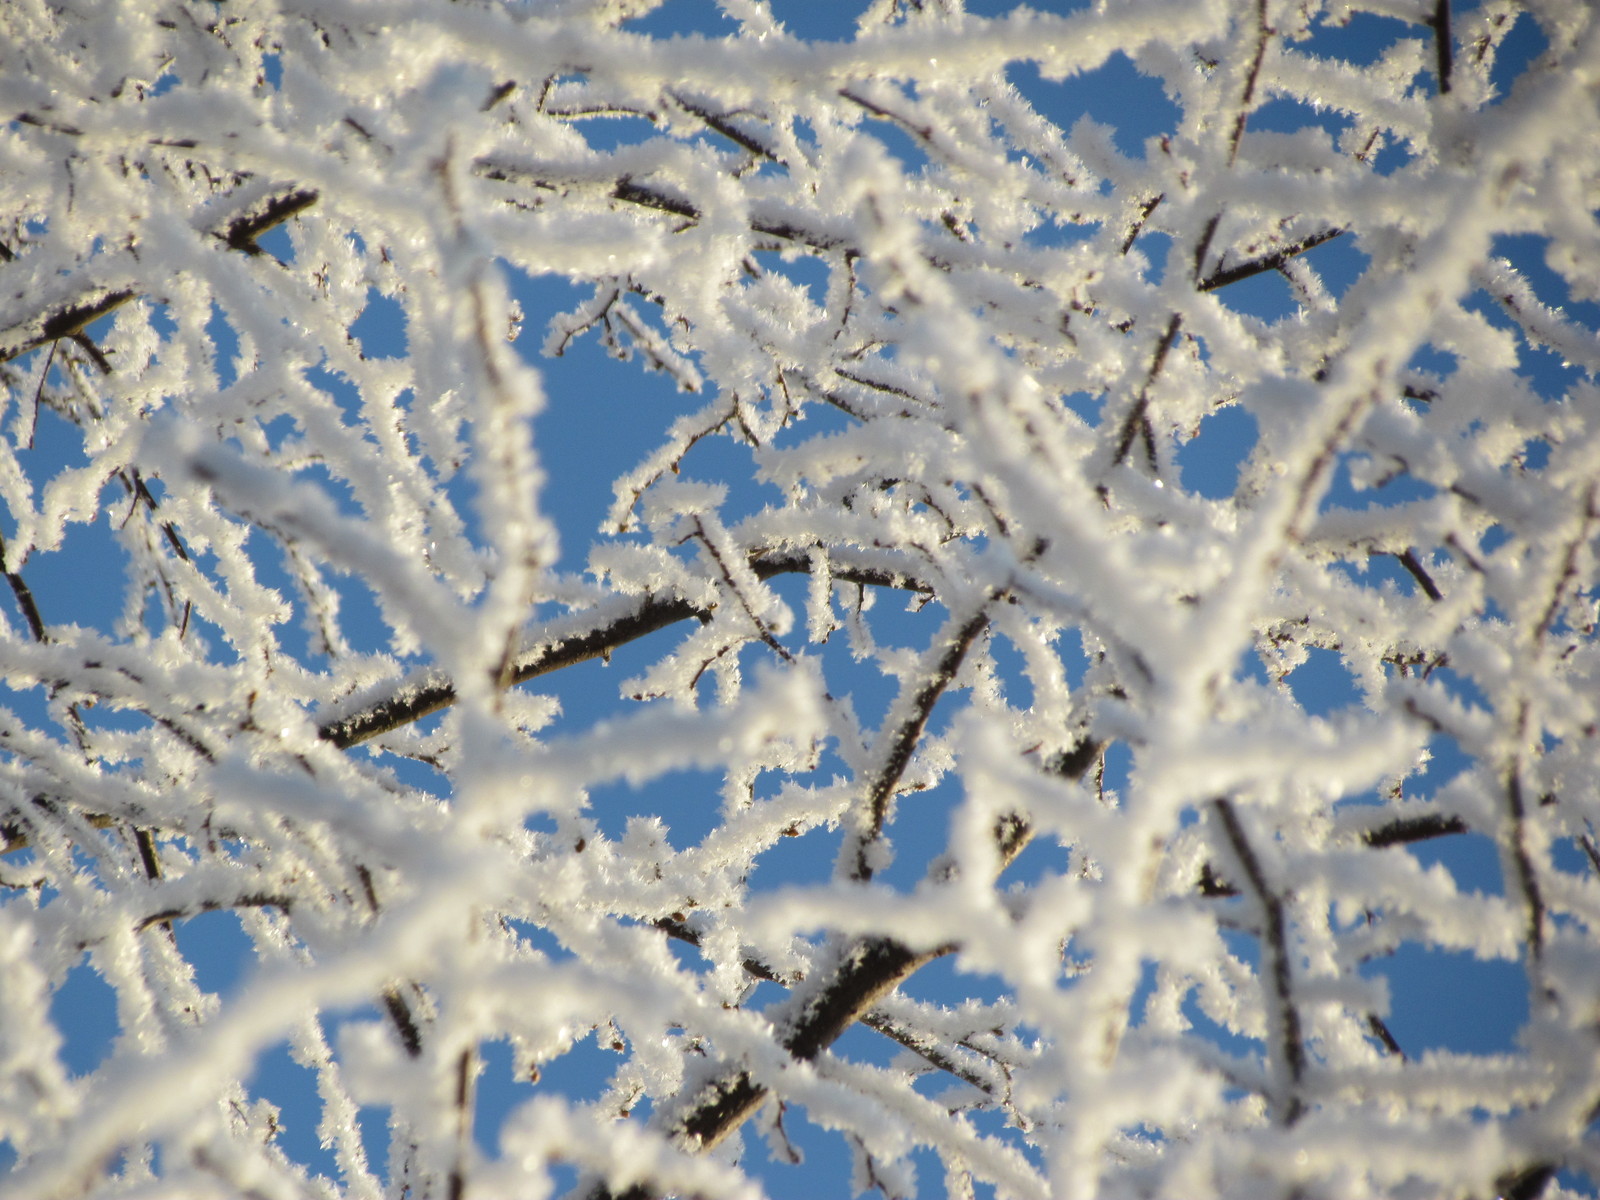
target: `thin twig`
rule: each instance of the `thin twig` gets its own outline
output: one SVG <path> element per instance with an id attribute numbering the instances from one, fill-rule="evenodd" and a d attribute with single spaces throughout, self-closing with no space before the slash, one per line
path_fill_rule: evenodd
<path id="1" fill-rule="evenodd" d="M 1142 435 L 1148 462 L 1153 471 L 1157 466 L 1153 433 L 1149 425 L 1148 414 L 1149 392 L 1162 371 L 1164 363 L 1181 328 L 1181 314 L 1174 312 L 1164 333 L 1157 345 L 1147 377 L 1131 409 L 1123 421 L 1113 462 L 1119 464 L 1126 460 L 1136 435 Z"/>
<path id="2" fill-rule="evenodd" d="M 48 314 L 36 315 L 4 332 L 23 330 L 19 341 L 9 345 L 0 345 L 0 363 L 9 361 L 43 345 L 82 334 L 90 324 L 134 299 L 137 293 L 129 287 L 104 290 Z M 309 189 L 297 189 L 268 198 L 263 204 L 235 218 L 213 235 L 230 248 L 249 255 L 262 254 L 258 239 L 273 228 L 315 204 L 319 194 Z M 110 368 L 103 355 L 93 356 L 100 367 Z"/>
<path id="3" fill-rule="evenodd" d="M 141 931 L 155 925 L 169 925 L 172 921 L 189 919 L 204 913 L 249 908 L 278 908 L 286 912 L 292 908 L 293 898 L 285 895 L 261 892 L 246 892 L 228 899 L 210 899 L 192 905 L 167 908 L 147 914 L 138 920 L 134 926 L 135 931 Z"/>
<path id="4" fill-rule="evenodd" d="M 1403 1061 L 1408 1061 L 1408 1057 L 1385 1022 L 1375 1013 L 1368 1012 L 1367 1017 L 1368 1028 L 1390 1054 L 1399 1058 Z"/>
<path id="5" fill-rule="evenodd" d="M 1257 275 L 1281 269 L 1289 260 L 1343 235 L 1347 230 L 1341 227 L 1333 227 L 1308 236 L 1272 252 L 1226 269 L 1219 268 L 1198 283 L 1198 291 L 1210 292 Z"/>
<path id="6" fill-rule="evenodd" d="M 1541 888 L 1527 844 L 1526 807 L 1521 778 L 1521 759 L 1514 757 L 1507 768 L 1505 787 L 1507 806 L 1511 827 L 1509 846 L 1519 888 L 1522 894 L 1527 924 L 1527 937 L 1530 959 L 1536 963 L 1542 958 L 1545 940 L 1546 909 Z M 1523 710 L 1525 723 L 1526 701 Z"/>
<path id="7" fill-rule="evenodd" d="M 1422 816 L 1397 819 L 1367 831 L 1362 835 L 1364 843 L 1373 848 L 1382 848 L 1470 832 L 1468 825 L 1460 816 L 1434 813 Z"/>
<path id="8" fill-rule="evenodd" d="M 48 635 L 39 610 L 30 589 L 19 572 L 8 569 L 3 573 L 34 640 L 41 643 L 49 640 Z M 4 557 L 4 543 L 0 540 L 0 560 Z"/>
<path id="9" fill-rule="evenodd" d="M 818 979 L 802 981 L 776 1024 L 778 1041 L 797 1061 L 813 1061 L 857 1021 L 863 1021 L 880 1000 L 922 966 L 959 949 L 954 944 L 918 951 L 888 937 L 865 937 L 850 944 L 830 971 L 818 972 Z M 668 1133 L 687 1149 L 703 1153 L 723 1141 L 760 1107 L 769 1092 L 745 1070 L 731 1067 L 695 1090 L 679 1113 L 665 1122 Z M 997 870 L 1004 871 L 1028 843 L 1032 827 L 1018 815 L 996 823 Z M 657 1194 L 645 1183 L 638 1183 L 619 1194 L 599 1183 L 588 1192 L 589 1200 L 651 1200 Z M 1068 770 L 1079 766 L 1083 756 L 1072 754 Z"/>
<path id="10" fill-rule="evenodd" d="M 1267 0 L 1257 0 L 1257 41 L 1253 58 L 1246 80 L 1235 123 L 1230 138 L 1228 165 L 1233 166 L 1236 161 L 1250 114 L 1269 39 L 1273 31 L 1267 21 Z"/>
<path id="11" fill-rule="evenodd" d="M 1275 1027 L 1276 1040 L 1288 1075 L 1288 1094 L 1278 1098 L 1280 1120 L 1286 1125 L 1293 1125 L 1306 1112 L 1300 1089 L 1306 1063 L 1300 1016 L 1294 997 L 1286 918 L 1282 898 L 1272 889 L 1230 799 L 1218 798 L 1213 804 L 1234 855 L 1262 915 L 1263 968 L 1270 981 L 1267 1006 L 1269 1023 Z"/>
<path id="12" fill-rule="evenodd" d="M 511 664 L 506 680 L 510 687 L 588 660 L 607 657 L 619 647 L 684 620 L 709 618 L 710 613 L 677 596 L 649 595 L 638 600 L 631 609 L 585 628 L 524 649 Z M 388 695 L 347 714 L 323 719 L 318 726 L 319 736 L 339 748 L 347 748 L 421 719 L 456 703 L 455 687 L 446 677 L 435 676 L 397 683 Z M 832 574 L 836 581 L 922 592 L 931 591 L 928 584 L 912 577 L 880 570 L 834 566 Z M 763 581 L 783 574 L 808 573 L 813 565 L 809 555 L 778 553 L 753 557 L 750 568 Z"/>
<path id="13" fill-rule="evenodd" d="M 689 100 L 679 93 L 668 91 L 670 98 L 681 107 L 716 132 L 752 154 L 783 166 L 789 165 L 779 155 L 731 122 L 726 115 L 714 113 L 702 105 Z"/>
<path id="14" fill-rule="evenodd" d="M 1119 248 L 1120 254 L 1126 255 L 1143 229 L 1149 217 L 1164 199 L 1165 193 L 1160 193 L 1148 199 L 1141 204 L 1137 217 L 1131 224 L 1125 237 Z"/>
<path id="15" fill-rule="evenodd" d="M 924 679 L 908 706 L 904 717 L 892 735 L 881 763 L 867 791 L 865 828 L 859 833 L 855 851 L 854 879 L 863 881 L 871 879 L 874 870 L 868 860 L 870 850 L 881 835 L 887 817 L 889 802 L 895 793 L 936 703 L 954 677 L 973 642 L 988 623 L 988 615 L 980 609 L 955 628 L 948 638 L 937 663 Z"/>
<path id="16" fill-rule="evenodd" d="M 263 205 L 235 218 L 220 236 L 230 248 L 252 256 L 264 253 L 257 240 L 273 228 L 314 205 L 319 200 L 319 193 L 310 189 L 298 189 L 269 198 Z"/>
<path id="17" fill-rule="evenodd" d="M 1403 552 L 1395 556 L 1399 562 L 1413 578 L 1424 593 L 1434 602 L 1442 601 L 1443 595 L 1423 566 L 1412 549 L 1408 548 Z"/>

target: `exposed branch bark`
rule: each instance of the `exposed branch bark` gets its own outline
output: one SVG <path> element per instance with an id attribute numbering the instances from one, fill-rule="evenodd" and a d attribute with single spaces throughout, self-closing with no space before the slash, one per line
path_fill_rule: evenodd
<path id="1" fill-rule="evenodd" d="M 843 952 L 832 969 L 813 980 L 802 981 L 776 1022 L 778 1042 L 798 1061 L 812 1061 L 858 1020 L 866 1023 L 875 1004 L 927 962 L 956 951 L 954 944 L 916 951 L 892 938 L 880 937 L 859 938 Z M 666 1130 L 687 1149 L 705 1151 L 720 1143 L 759 1108 L 768 1093 L 745 1069 L 731 1068 L 716 1074 L 687 1097 L 686 1107 L 665 1121 Z M 1018 814 L 998 822 L 994 831 L 998 853 L 997 872 L 1004 871 L 1030 842 L 1031 826 Z M 588 1193 L 589 1200 L 654 1200 L 656 1193 L 642 1182 L 619 1194 L 599 1184 Z M 1058 774 L 1081 773 L 1095 756 L 1074 752 L 1055 767 Z"/>
<path id="2" fill-rule="evenodd" d="M 504 678 L 510 687 L 579 663 L 606 656 L 630 642 L 685 620 L 710 618 L 711 613 L 677 597 L 651 595 L 620 611 L 613 609 L 586 626 L 579 617 L 573 630 L 525 648 L 514 658 Z M 452 706 L 457 698 L 452 681 L 436 672 L 396 683 L 384 695 L 360 705 L 351 712 L 326 716 L 318 724 L 319 737 L 344 750 Z M 830 573 L 834 581 L 928 593 L 930 585 L 908 574 L 865 565 L 851 566 L 834 564 Z M 808 573 L 814 565 L 808 556 L 780 552 L 753 557 L 750 568 L 762 581 L 784 574 Z M 26 849 L 31 840 L 25 827 L 15 820 L 0 820 L 0 854 Z M 102 814 L 84 814 L 84 818 L 102 829 L 115 823 L 116 818 Z"/>
<path id="3" fill-rule="evenodd" d="M 1368 1012 L 1367 1017 L 1368 1028 L 1384 1047 L 1388 1053 L 1405 1061 L 1408 1057 L 1387 1025 L 1376 1013 Z"/>
<path id="4" fill-rule="evenodd" d="M 0 363 L 6 362 L 59 339 L 81 333 L 88 325 L 132 299 L 135 293 L 129 289 L 90 289 L 88 297 L 45 312 L 35 314 L 0 334 Z"/>
<path id="5" fill-rule="evenodd" d="M 1538 1200 L 1556 1173 L 1556 1168 L 1549 1163 L 1537 1163 L 1505 1173 L 1496 1182 L 1497 1200 Z"/>
<path id="6" fill-rule="evenodd" d="M 4 574 L 22 615 L 29 628 L 30 633 L 35 641 L 44 642 L 49 639 L 40 613 L 31 591 L 19 572 L 6 570 Z M 1 555 L 4 547 L 0 547 Z"/>
<path id="7" fill-rule="evenodd" d="M 1440 95 L 1449 94 L 1452 88 L 1453 52 L 1450 5 L 1449 0 L 1435 0 L 1433 12 L 1427 23 L 1434 33 L 1437 78 Z"/>
<path id="8" fill-rule="evenodd" d="M 869 860 L 871 847 L 881 835 L 889 805 L 936 703 L 953 679 L 972 643 L 989 622 L 987 616 L 981 609 L 956 628 L 947 641 L 938 662 L 921 684 L 893 735 L 880 766 L 868 789 L 866 797 L 866 825 L 857 838 L 854 878 L 868 881 L 874 873 Z"/>
<path id="9" fill-rule="evenodd" d="M 1230 168 L 1236 162 L 1253 103 L 1268 43 L 1274 31 L 1268 23 L 1267 0 L 1257 0 L 1257 39 L 1254 54 L 1249 68 L 1234 127 L 1230 135 L 1228 162 Z"/>
<path id="10" fill-rule="evenodd" d="M 67 301 L 32 315 L 0 333 L 0 363 L 9 361 L 58 339 L 79 337 L 90 324 L 135 298 L 137 291 L 132 288 L 91 287 L 83 290 L 78 299 Z M 270 230 L 316 203 L 319 193 L 309 189 L 295 189 L 271 197 L 234 218 L 212 234 L 230 248 L 249 255 L 262 254 L 257 240 Z M 101 356 L 96 365 L 105 362 Z"/>
<path id="11" fill-rule="evenodd" d="M 264 253 L 258 243 L 259 238 L 277 226 L 314 205 L 319 198 L 318 192 L 310 189 L 297 189 L 271 197 L 262 205 L 230 222 L 221 238 L 230 248 L 252 256 Z"/>
<path id="12" fill-rule="evenodd" d="M 1263 972 L 1270 986 L 1266 998 L 1267 1014 L 1287 1076 L 1287 1094 L 1276 1097 L 1277 1117 L 1286 1125 L 1293 1125 L 1306 1111 L 1300 1092 L 1306 1061 L 1300 1016 L 1294 992 L 1288 942 L 1288 930 L 1283 901 L 1270 884 L 1231 801 L 1220 797 L 1213 805 L 1246 883 L 1261 911 Z"/>
<path id="13" fill-rule="evenodd" d="M 1139 207 L 1138 214 L 1130 225 L 1119 250 L 1121 254 L 1126 255 L 1142 231 L 1149 217 L 1165 198 L 1165 193 L 1159 193 L 1145 200 Z"/>
<path id="14" fill-rule="evenodd" d="M 1220 267 L 1198 282 L 1198 291 L 1209 292 L 1264 273 L 1278 270 L 1293 258 L 1343 235 L 1348 230 L 1335 227 L 1313 234 L 1269 253 L 1225 269 Z"/>
<path id="15" fill-rule="evenodd" d="M 690 100 L 678 92 L 668 92 L 671 99 L 686 111 L 704 123 L 708 127 L 755 156 L 784 166 L 788 165 L 778 154 L 732 122 L 727 115 L 713 112 L 703 104 Z"/>
<path id="16" fill-rule="evenodd" d="M 1507 840 L 1519 891 L 1522 896 L 1527 925 L 1526 934 L 1530 959 L 1536 964 L 1543 956 L 1547 915 L 1543 893 L 1528 845 L 1527 817 L 1521 777 L 1521 763 L 1519 758 L 1513 758 L 1507 769 L 1505 786 L 1507 806 L 1511 826 Z"/>
<path id="17" fill-rule="evenodd" d="M 1121 426 L 1113 462 L 1119 464 L 1126 460 L 1136 436 L 1142 436 L 1149 465 L 1153 469 L 1157 466 L 1153 435 L 1148 418 L 1149 392 L 1162 371 L 1166 359 L 1181 329 L 1182 319 L 1179 313 L 1174 312 L 1165 331 L 1156 347 L 1145 382 Z"/>
<path id="18" fill-rule="evenodd" d="M 204 900 L 192 905 L 168 907 L 145 915 L 135 923 L 134 927 L 137 932 L 158 924 L 168 924 L 175 920 L 185 920 L 204 913 L 245 908 L 278 908 L 289 912 L 294 901 L 290 896 L 264 892 L 247 892 L 229 898 Z"/>
<path id="19" fill-rule="evenodd" d="M 965 1067 L 945 1051 L 948 1043 L 915 1029 L 911 1029 L 881 1009 L 871 1009 L 858 1018 L 859 1023 L 878 1032 L 917 1054 L 933 1066 L 995 1098 L 1000 1099 L 995 1083 L 980 1072 Z M 802 982 L 803 977 L 788 977 L 781 975 L 759 959 L 748 956 L 741 960 L 741 968 L 753 978 L 791 988 Z M 703 944 L 700 934 L 683 922 L 670 918 L 663 918 L 654 922 L 655 927 L 673 939 L 698 947 Z M 1003 857 L 1009 861 L 1021 847 L 1011 847 L 1009 838 L 1001 837 L 998 843 Z M 941 948 L 954 952 L 958 947 Z"/>
<path id="20" fill-rule="evenodd" d="M 578 663 L 606 656 L 619 647 L 684 620 L 709 618 L 710 613 L 676 596 L 648 595 L 621 612 L 611 611 L 585 628 L 578 617 L 573 630 L 523 649 L 513 660 L 505 676 L 508 685 L 516 685 Z M 319 723 L 320 737 L 343 749 L 411 723 L 455 703 L 454 684 L 440 675 L 430 675 L 396 684 L 387 696 L 371 701 L 351 713 L 328 717 Z M 837 581 L 926 592 L 929 586 L 919 580 L 876 568 L 833 566 L 832 577 Z M 812 563 L 808 556 L 780 553 L 754 556 L 750 565 L 758 579 L 811 571 Z"/>
<path id="21" fill-rule="evenodd" d="M 1413 578 L 1424 593 L 1432 601 L 1437 602 L 1443 599 L 1443 594 L 1421 563 L 1414 551 L 1409 548 L 1400 554 L 1395 556 L 1400 564 Z"/>
<path id="22" fill-rule="evenodd" d="M 1471 832 L 1463 818 L 1452 814 L 1431 813 L 1422 816 L 1397 818 L 1361 832 L 1361 841 L 1370 848 L 1380 849 Z M 1201 896 L 1209 898 L 1223 898 L 1239 895 L 1239 889 L 1233 882 L 1219 874 L 1213 863 L 1205 862 L 1201 866 L 1195 886 Z"/>
<path id="23" fill-rule="evenodd" d="M 1400 818 L 1366 831 L 1362 836 L 1365 843 L 1374 848 L 1382 848 L 1470 832 L 1465 820 L 1458 816 L 1435 813 L 1416 817 Z"/>

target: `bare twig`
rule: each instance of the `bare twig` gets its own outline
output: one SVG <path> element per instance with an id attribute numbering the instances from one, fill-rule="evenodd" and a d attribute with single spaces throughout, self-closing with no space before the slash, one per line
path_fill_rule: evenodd
<path id="1" fill-rule="evenodd" d="M 981 609 L 957 625 L 953 619 L 943 635 L 945 643 L 937 663 L 922 680 L 905 708 L 903 717 L 889 740 L 876 773 L 867 791 L 865 826 L 859 833 L 855 851 L 854 879 L 866 881 L 872 877 L 873 869 L 869 861 L 870 848 L 881 835 L 887 816 L 889 805 L 936 703 L 953 679 L 972 643 L 988 624 L 988 616 Z"/>
<path id="2" fill-rule="evenodd" d="M 318 192 L 310 189 L 298 189 L 269 198 L 264 204 L 234 219 L 219 236 L 228 247 L 254 257 L 264 253 L 258 243 L 259 238 L 277 226 L 314 205 L 319 198 Z"/>
<path id="3" fill-rule="evenodd" d="M 1130 225 L 1127 233 L 1119 248 L 1121 254 L 1126 255 L 1143 229 L 1148 219 L 1165 198 L 1165 193 L 1160 193 L 1144 201 L 1140 206 L 1137 216 Z"/>
<path id="4" fill-rule="evenodd" d="M 1306 1064 L 1300 1016 L 1294 994 L 1288 943 L 1288 932 L 1283 900 L 1272 888 L 1231 801 L 1220 797 L 1213 805 L 1246 884 L 1261 910 L 1263 967 L 1269 986 L 1266 1006 L 1270 1025 L 1287 1074 L 1288 1094 L 1276 1098 L 1279 1119 L 1286 1125 L 1293 1125 L 1306 1111 L 1299 1091 Z"/>
<path id="5" fill-rule="evenodd" d="M 818 972 L 815 980 L 796 981 L 795 993 L 776 1022 L 777 1040 L 797 1061 L 813 1061 L 854 1023 L 867 1020 L 877 1002 L 923 965 L 958 949 L 951 944 L 918 951 L 888 937 L 865 937 L 852 942 L 830 970 Z M 670 1135 L 687 1149 L 705 1152 L 720 1143 L 760 1107 L 768 1093 L 746 1070 L 732 1067 L 717 1073 L 687 1096 L 679 1112 L 664 1122 Z M 1013 815 L 996 822 L 997 870 L 1004 871 L 1028 843 L 1031 827 L 1022 817 Z M 589 1200 L 649 1200 L 657 1194 L 643 1182 L 618 1194 L 599 1184 L 589 1191 Z M 1078 771 L 1093 759 L 1075 752 L 1063 757 L 1056 773 Z M 783 983 L 763 967 L 759 976 Z M 678 937 L 675 927 L 667 931 Z"/>
<path id="6" fill-rule="evenodd" d="M 48 635 L 40 613 L 31 591 L 19 572 L 6 568 L 4 573 L 19 608 L 34 640 L 38 642 L 48 642 Z M 3 538 L 0 538 L 0 562 L 4 562 L 5 552 Z"/>
<path id="7" fill-rule="evenodd" d="M 621 646 L 682 621 L 707 618 L 711 614 L 678 596 L 650 595 L 641 598 L 625 610 L 596 620 L 594 624 L 526 648 L 514 658 L 506 675 L 507 686 L 513 686 L 581 662 L 604 657 Z M 344 749 L 413 722 L 456 703 L 454 683 L 437 675 L 395 684 L 389 695 L 366 704 L 355 711 L 319 721 L 319 736 Z M 837 581 L 926 592 L 930 586 L 914 578 L 885 571 L 836 565 L 831 573 Z M 808 555 L 772 554 L 753 557 L 751 567 L 758 579 L 765 580 L 779 575 L 810 572 L 813 563 Z"/>
<path id="8" fill-rule="evenodd" d="M 132 287 L 116 288 L 89 288 L 84 298 L 47 312 L 36 314 L 0 334 L 0 363 L 12 360 L 39 347 L 64 338 L 77 338 L 95 321 L 134 299 L 137 293 Z M 296 189 L 267 198 L 265 202 L 232 219 L 213 235 L 230 248 L 252 256 L 262 253 L 257 241 L 265 233 L 316 203 L 319 194 L 309 189 Z M 102 355 L 94 355 L 97 367 L 110 368 Z"/>
<path id="9" fill-rule="evenodd" d="M 1384 1047 L 1388 1053 L 1405 1061 L 1408 1057 L 1385 1022 L 1375 1013 L 1367 1013 L 1367 1020 L 1368 1028 Z"/>
<path id="10" fill-rule="evenodd" d="M 1162 370 L 1166 359 L 1180 331 L 1182 319 L 1179 313 L 1174 312 L 1164 333 L 1156 347 L 1147 377 L 1134 403 L 1122 423 L 1113 462 L 1119 464 L 1126 460 L 1136 435 L 1142 437 L 1149 465 L 1153 470 L 1157 465 L 1153 432 L 1150 428 L 1148 416 L 1149 392 Z"/>
<path id="11" fill-rule="evenodd" d="M 1395 556 L 1402 567 L 1406 569 L 1429 599 L 1436 602 L 1442 600 L 1443 595 L 1431 577 L 1422 565 L 1413 550 L 1409 548 Z"/>
<path id="12" fill-rule="evenodd" d="M 690 100 L 678 92 L 667 92 L 671 99 L 682 108 L 716 132 L 757 157 L 785 166 L 788 165 L 781 156 L 733 123 L 727 114 L 714 113 L 704 105 Z"/>
<path id="13" fill-rule="evenodd" d="M 1451 30 L 1450 0 L 1435 0 L 1433 13 L 1426 23 L 1433 30 L 1436 56 L 1436 69 L 1440 94 L 1449 94 L 1452 86 L 1453 50 Z"/>
<path id="14" fill-rule="evenodd" d="M 1234 127 L 1230 136 L 1228 162 L 1230 168 L 1236 161 L 1250 114 L 1268 43 L 1273 32 L 1267 21 L 1267 0 L 1257 0 L 1257 39 L 1254 54 L 1246 79 Z"/>
<path id="15" fill-rule="evenodd" d="M 1435 813 L 1422 816 L 1396 819 L 1363 833 L 1363 840 L 1369 847 L 1382 848 L 1466 833 L 1470 831 L 1464 820 L 1458 816 Z"/>
<path id="16" fill-rule="evenodd" d="M 140 931 L 155 925 L 167 925 L 176 920 L 185 920 L 204 913 L 249 908 L 277 908 L 287 912 L 292 908 L 293 898 L 289 896 L 263 892 L 247 892 L 225 899 L 208 899 L 192 905 L 169 907 L 145 915 L 135 923 L 134 930 Z"/>
<path id="17" fill-rule="evenodd" d="M 1278 270 L 1293 258 L 1343 235 L 1348 230 L 1336 227 L 1326 229 L 1279 248 L 1270 253 L 1224 269 L 1220 267 L 1198 282 L 1198 290 L 1206 293 L 1261 274 Z"/>
<path id="18" fill-rule="evenodd" d="M 1544 955 L 1546 910 L 1541 887 L 1528 846 L 1526 805 L 1522 787 L 1520 758 L 1513 758 L 1507 769 L 1505 785 L 1507 809 L 1511 826 L 1510 835 L 1507 840 L 1526 916 L 1528 949 L 1531 961 L 1536 962 Z"/>

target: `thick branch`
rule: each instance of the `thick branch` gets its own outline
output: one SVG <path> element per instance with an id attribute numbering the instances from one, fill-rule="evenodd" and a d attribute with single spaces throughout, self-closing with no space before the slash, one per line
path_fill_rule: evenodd
<path id="1" fill-rule="evenodd" d="M 1452 89 L 1453 50 L 1451 31 L 1451 17 L 1449 0 L 1435 0 L 1434 10 L 1427 22 L 1434 32 L 1438 85 L 1441 95 L 1449 94 Z"/>
<path id="2" fill-rule="evenodd" d="M 316 191 L 308 189 L 298 189 L 269 198 L 260 208 L 249 211 L 232 221 L 222 235 L 222 240 L 231 248 L 253 256 L 263 253 L 257 240 L 275 227 L 314 205 L 319 197 Z"/>
<path id="3" fill-rule="evenodd" d="M 778 1041 L 796 1060 L 813 1061 L 857 1021 L 868 1022 L 875 1004 L 923 965 L 958 949 L 952 944 L 918 952 L 890 937 L 859 938 L 845 951 L 834 968 L 819 979 L 802 984 L 776 1023 Z M 720 1143 L 760 1107 L 768 1092 L 743 1069 L 729 1068 L 695 1091 L 686 1109 L 667 1122 L 668 1131 L 688 1149 L 704 1151 Z M 997 872 L 1005 870 L 1029 843 L 1032 828 L 1022 815 L 1013 814 L 996 822 Z M 656 1194 L 645 1184 L 638 1184 L 617 1195 L 601 1184 L 590 1191 L 588 1200 L 651 1200 Z M 1057 764 L 1056 774 L 1081 773 L 1094 755 L 1074 752 Z M 763 967 L 758 973 L 764 978 L 776 978 Z M 676 936 L 676 928 L 661 926 Z"/>

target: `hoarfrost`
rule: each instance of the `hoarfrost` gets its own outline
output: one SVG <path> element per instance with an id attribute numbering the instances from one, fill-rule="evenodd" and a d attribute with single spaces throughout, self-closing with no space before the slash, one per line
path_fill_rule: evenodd
<path id="1" fill-rule="evenodd" d="M 798 1185 L 952 1197 L 1593 1195 L 1600 1152 L 1597 602 L 1600 595 L 1599 14 L 1579 0 L 1137 2 L 979 17 L 957 0 L 862 3 L 853 35 L 811 39 L 760 0 L 718 0 L 712 36 L 650 0 L 90 5 L 14 0 L 0 16 L 0 569 L 0 1168 L 5 1196 L 752 1197 Z M 1429 1034 L 1478 1001 L 1407 968 L 1417 957 L 1517 975 L 1498 1036 L 1462 1046 Z M 1131 71 L 1174 106 L 1158 131 L 1105 90 Z M 1205 490 L 1187 472 L 1215 457 L 1240 466 Z"/>

